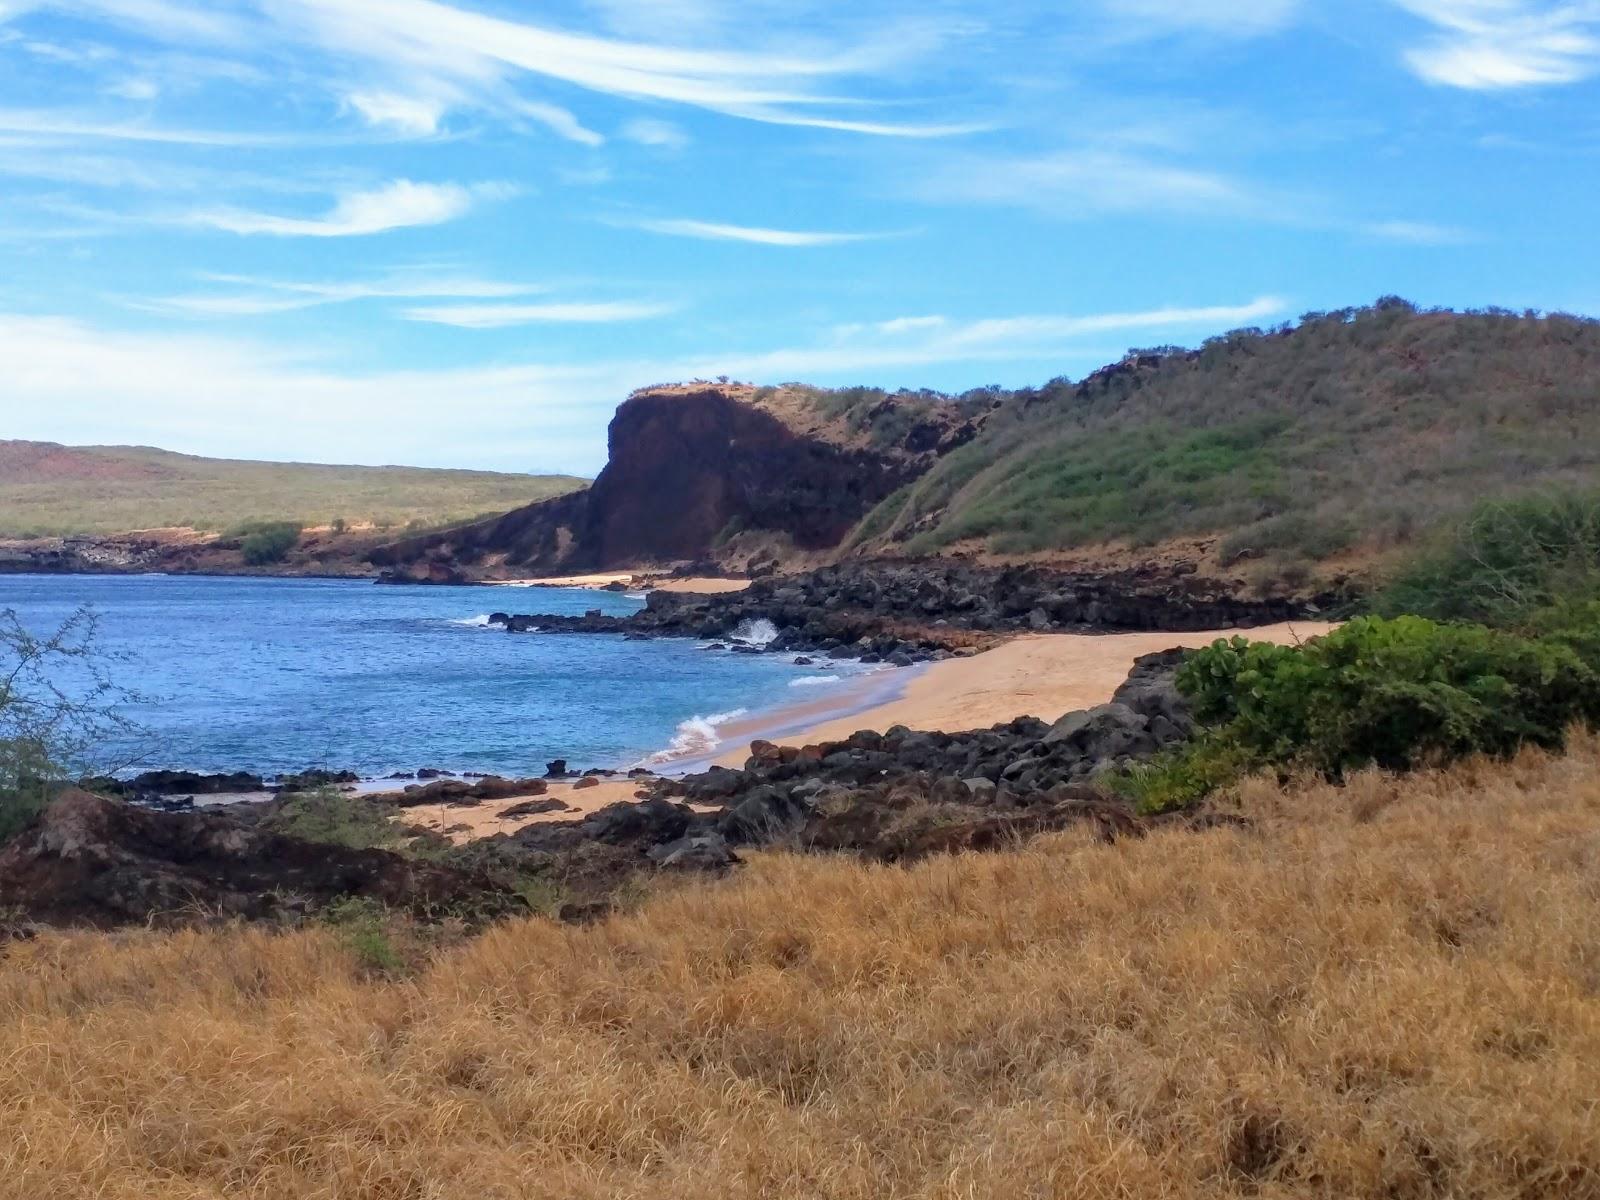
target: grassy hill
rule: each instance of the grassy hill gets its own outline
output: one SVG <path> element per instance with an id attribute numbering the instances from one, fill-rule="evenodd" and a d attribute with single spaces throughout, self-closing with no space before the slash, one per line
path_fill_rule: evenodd
<path id="1" fill-rule="evenodd" d="M 1064 380 L 1002 396 L 977 439 L 943 458 L 928 474 L 891 497 L 861 523 L 848 545 L 854 552 L 935 553 L 959 546 L 1018 556 L 1112 542 L 1148 546 L 1190 535 L 1222 535 L 1219 558 L 1263 557 L 1287 571 L 1351 552 L 1383 554 L 1484 498 L 1559 485 L 1593 485 L 1600 476 L 1600 322 L 1562 315 L 1425 312 L 1392 298 L 1366 309 L 1307 315 L 1295 328 L 1237 331 L 1192 350 L 1167 347 L 1138 352 L 1076 384 Z"/>
<path id="2" fill-rule="evenodd" d="M 412 523 L 431 525 L 461 521 L 577 490 L 586 482 L 577 478 L 402 467 L 339 466 L 200 458 L 146 447 L 68 447 L 49 443 L 0 440 L 0 536 L 107 534 L 159 527 L 186 527 L 218 533 L 255 520 L 284 520 L 315 527 L 342 520 L 350 526 L 402 527 Z"/>

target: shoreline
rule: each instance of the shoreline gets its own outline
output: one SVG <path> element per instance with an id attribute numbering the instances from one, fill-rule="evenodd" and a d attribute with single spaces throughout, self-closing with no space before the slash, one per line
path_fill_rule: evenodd
<path id="1" fill-rule="evenodd" d="M 782 740 L 812 744 L 842 740 L 861 730 L 884 731 L 898 724 L 919 731 L 954 733 L 990 727 L 1028 716 L 1053 722 L 1069 712 L 1108 703 L 1139 657 L 1175 648 L 1197 649 L 1234 635 L 1279 644 L 1292 644 L 1325 634 L 1337 626 L 1328 622 L 1288 622 L 1270 626 L 1186 633 L 1152 632 L 1105 634 L 1044 633 L 1021 636 L 979 654 L 897 670 L 903 682 L 893 693 L 840 712 L 814 714 L 817 719 L 807 720 L 806 706 L 788 706 L 726 727 L 732 737 L 723 738 L 712 761 L 721 766 L 742 767 L 752 740 Z"/>
<path id="2" fill-rule="evenodd" d="M 677 759 L 658 757 L 672 752 L 671 745 L 641 759 L 658 777 L 675 777 L 717 768 L 742 769 L 755 740 L 801 745 L 840 741 L 863 729 L 883 732 L 898 725 L 921 731 L 951 733 L 988 728 L 1027 716 L 1053 722 L 1066 713 L 1107 703 L 1139 657 L 1179 647 L 1198 648 L 1232 635 L 1287 645 L 1325 634 L 1337 626 L 1327 622 L 1289 622 L 1271 626 L 1186 633 L 1026 634 L 982 653 L 908 667 L 868 671 L 828 689 L 826 695 L 786 703 L 714 725 L 715 744 Z M 650 779 L 626 776 L 630 764 L 617 767 L 615 776 L 598 776 L 599 784 L 578 788 L 576 778 L 549 781 L 541 796 L 520 795 L 469 805 L 441 803 L 397 809 L 393 819 L 464 842 L 537 824 L 578 819 L 609 805 L 636 799 Z M 502 812 L 533 798 L 555 798 L 570 806 L 564 810 L 504 820 Z M 369 794 L 403 789 L 403 781 L 385 778 L 345 786 L 346 794 Z M 195 798 L 200 806 L 239 802 L 244 796 Z M 681 724 L 707 719 L 693 714 Z"/>
<path id="3" fill-rule="evenodd" d="M 743 578 L 653 576 L 647 572 L 622 571 L 594 574 L 481 581 L 485 586 L 509 588 L 537 588 L 617 591 L 619 585 L 632 592 L 656 591 L 710 595 L 747 591 L 751 581 Z"/>

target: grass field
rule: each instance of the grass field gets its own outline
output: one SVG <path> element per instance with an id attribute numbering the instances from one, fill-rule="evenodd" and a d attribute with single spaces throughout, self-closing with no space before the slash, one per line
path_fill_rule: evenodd
<path id="1" fill-rule="evenodd" d="M 402 527 L 412 523 L 435 525 L 500 512 L 577 489 L 584 481 L 566 476 L 538 476 L 402 467 L 372 467 L 274 463 L 200 458 L 143 447 L 64 447 L 46 443 L 0 441 L 0 537 L 119 533 L 146 528 L 183 527 L 218 533 L 251 521 L 278 520 L 319 527 L 341 519 L 350 526 Z"/>
<path id="2" fill-rule="evenodd" d="M 7 948 L 0 967 L 0 1190 L 4 1195 L 192 1200 L 228 1196 L 314 1200 L 813 1197 L 826 1200 L 1097 1198 L 1589 1198 L 1600 1196 L 1600 739 L 1579 737 L 1564 759 L 1537 754 L 1402 779 L 1358 775 L 1347 786 L 1246 784 L 1238 800 L 1255 829 L 1165 833 L 1108 847 L 1066 834 L 1010 852 L 887 869 L 822 858 L 759 856 L 737 880 L 657 894 L 633 913 L 579 929 L 532 918 L 377 975 L 340 931 L 52 934 Z"/>

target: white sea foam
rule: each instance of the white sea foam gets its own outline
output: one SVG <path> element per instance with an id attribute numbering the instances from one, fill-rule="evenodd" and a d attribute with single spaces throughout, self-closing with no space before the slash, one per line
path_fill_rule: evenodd
<path id="1" fill-rule="evenodd" d="M 650 755 L 643 760 L 641 766 L 656 766 L 704 755 L 716 749 L 721 743 L 718 727 L 748 715 L 746 708 L 705 716 L 697 715 L 679 724 L 675 734 L 667 748 Z"/>
<path id="2" fill-rule="evenodd" d="M 624 594 L 626 598 L 631 600 L 642 601 L 648 598 L 647 592 L 628 592 Z"/>
<path id="3" fill-rule="evenodd" d="M 732 640 L 748 645 L 765 647 L 778 638 L 778 630 L 770 620 L 760 618 L 742 622 L 730 635 Z"/>
<path id="4" fill-rule="evenodd" d="M 481 614 L 470 618 L 451 619 L 449 623 L 457 626 L 477 628 L 490 627 L 490 614 Z"/>
<path id="5" fill-rule="evenodd" d="M 806 676 L 792 680 L 788 686 L 796 688 L 827 685 L 842 682 L 841 675 L 826 675 Z"/>

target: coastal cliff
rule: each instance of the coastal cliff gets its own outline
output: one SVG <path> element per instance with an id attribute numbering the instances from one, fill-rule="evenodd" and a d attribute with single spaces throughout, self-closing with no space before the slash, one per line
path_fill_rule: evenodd
<path id="1" fill-rule="evenodd" d="M 597 570 L 717 558 L 726 565 L 745 565 L 760 555 L 830 552 L 881 501 L 928 470 L 941 456 L 976 437 L 983 415 L 968 407 L 914 395 L 859 397 L 798 388 L 760 389 L 731 383 L 651 387 L 633 393 L 620 407 L 608 430 L 609 463 L 590 489 L 452 530 L 399 540 L 372 553 L 372 561 L 405 577 L 430 578 L 442 565 L 480 575 Z"/>

